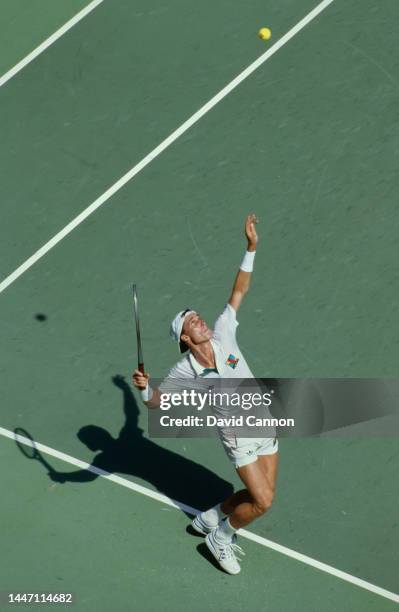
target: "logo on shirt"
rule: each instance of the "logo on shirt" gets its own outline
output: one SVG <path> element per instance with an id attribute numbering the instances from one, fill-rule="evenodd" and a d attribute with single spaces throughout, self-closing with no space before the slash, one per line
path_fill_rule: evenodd
<path id="1" fill-rule="evenodd" d="M 232 368 L 233 369 L 235 369 L 238 363 L 239 359 L 240 358 L 236 358 L 234 355 L 230 354 L 226 362 L 226 364 Z"/>

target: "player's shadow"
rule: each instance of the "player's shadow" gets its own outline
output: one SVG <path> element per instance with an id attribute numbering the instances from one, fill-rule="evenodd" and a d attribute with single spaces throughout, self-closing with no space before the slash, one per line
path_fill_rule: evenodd
<path id="1" fill-rule="evenodd" d="M 139 408 L 130 387 L 122 376 L 115 376 L 112 383 L 123 392 L 123 406 L 125 422 L 116 440 L 111 434 L 103 428 L 95 425 L 86 425 L 78 431 L 77 436 L 90 450 L 97 453 L 90 466 L 111 473 L 133 475 L 149 483 L 159 492 L 177 501 L 198 509 L 204 509 L 214 505 L 233 493 L 232 485 L 207 468 L 189 459 L 159 445 L 143 436 L 143 430 L 138 427 Z M 51 472 L 50 477 L 57 482 L 87 482 L 95 480 L 99 476 L 88 469 L 69 472 Z"/>

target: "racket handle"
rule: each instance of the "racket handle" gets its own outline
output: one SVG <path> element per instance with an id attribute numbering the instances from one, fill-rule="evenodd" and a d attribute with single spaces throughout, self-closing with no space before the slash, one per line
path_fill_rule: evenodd
<path id="1" fill-rule="evenodd" d="M 139 363 L 138 365 L 138 369 L 142 374 L 146 374 L 145 373 L 144 363 Z"/>

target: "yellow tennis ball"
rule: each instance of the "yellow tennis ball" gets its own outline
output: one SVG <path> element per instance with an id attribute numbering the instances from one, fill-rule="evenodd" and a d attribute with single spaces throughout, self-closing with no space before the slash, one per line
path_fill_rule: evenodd
<path id="1" fill-rule="evenodd" d="M 269 40 L 271 37 L 271 30 L 268 28 L 264 27 L 259 30 L 258 35 L 262 40 Z"/>

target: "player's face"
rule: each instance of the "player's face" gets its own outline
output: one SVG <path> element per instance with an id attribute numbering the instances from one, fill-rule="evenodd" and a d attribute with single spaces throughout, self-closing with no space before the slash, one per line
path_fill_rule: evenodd
<path id="1" fill-rule="evenodd" d="M 201 317 L 198 313 L 192 313 L 186 317 L 185 321 L 183 326 L 182 335 L 187 335 L 191 339 L 194 344 L 199 344 L 208 341 L 212 336 L 212 330 L 209 329 L 205 321 Z"/>

